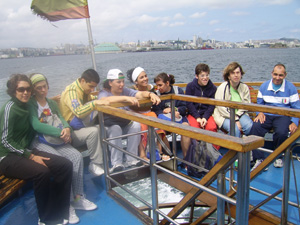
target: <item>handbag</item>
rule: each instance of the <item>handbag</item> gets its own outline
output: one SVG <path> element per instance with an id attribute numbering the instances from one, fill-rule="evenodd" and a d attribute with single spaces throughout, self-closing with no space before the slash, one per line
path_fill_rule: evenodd
<path id="1" fill-rule="evenodd" d="M 57 137 L 40 133 L 39 132 L 38 137 L 40 142 L 55 147 L 60 146 L 65 144 L 63 140 L 59 137 Z M 55 114 L 50 115 L 45 117 L 43 117 L 43 123 L 45 123 L 51 126 L 58 128 L 62 130 L 64 127 L 62 122 L 59 117 Z"/>

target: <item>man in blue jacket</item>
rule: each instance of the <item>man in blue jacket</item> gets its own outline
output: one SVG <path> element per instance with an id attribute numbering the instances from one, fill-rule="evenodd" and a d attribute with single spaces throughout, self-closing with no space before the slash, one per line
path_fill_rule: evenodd
<path id="1" fill-rule="evenodd" d="M 295 86 L 290 82 L 285 79 L 287 74 L 285 66 L 282 64 L 276 64 L 273 69 L 272 74 L 272 79 L 263 83 L 260 88 L 258 93 L 257 100 L 257 104 L 289 108 L 300 109 L 299 95 Z M 250 134 L 255 135 L 263 137 L 266 133 L 272 129 L 274 130 L 273 140 L 275 149 L 279 146 L 288 138 L 289 134 L 293 134 L 296 130 L 298 126 L 299 119 L 286 116 L 279 115 L 267 113 L 259 112 L 254 120 L 254 121 Z M 256 162 L 252 170 L 256 168 L 263 160 L 265 158 L 262 152 L 257 155 L 253 155 L 253 159 L 256 159 Z M 274 163 L 274 167 L 282 167 L 283 163 L 281 158 L 278 158 Z"/>
<path id="2" fill-rule="evenodd" d="M 195 71 L 195 77 L 192 82 L 188 83 L 186 90 L 186 95 L 201 97 L 214 98 L 217 89 L 216 87 L 209 78 L 210 70 L 209 65 L 201 63 L 196 66 Z M 201 128 L 212 131 L 217 132 L 217 126 L 212 116 L 215 106 L 211 105 L 189 102 L 187 102 L 188 114 L 188 119 L 190 126 Z"/>

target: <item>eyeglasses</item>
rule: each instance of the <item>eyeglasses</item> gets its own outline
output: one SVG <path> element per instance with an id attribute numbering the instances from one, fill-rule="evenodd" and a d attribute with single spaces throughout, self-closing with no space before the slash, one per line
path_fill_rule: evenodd
<path id="1" fill-rule="evenodd" d="M 31 90 L 32 92 L 31 87 L 25 87 L 27 88 L 23 87 L 20 87 L 15 90 L 22 93 L 24 93 L 26 91 L 27 92 L 31 92 Z"/>
<path id="2" fill-rule="evenodd" d="M 209 78 L 209 74 L 207 75 L 199 75 L 200 78 Z"/>

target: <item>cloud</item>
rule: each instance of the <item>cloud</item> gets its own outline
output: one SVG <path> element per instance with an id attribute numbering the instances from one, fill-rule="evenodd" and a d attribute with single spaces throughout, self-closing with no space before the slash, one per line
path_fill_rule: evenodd
<path id="1" fill-rule="evenodd" d="M 293 29 L 289 32 L 294 33 L 300 33 L 300 29 Z"/>
<path id="2" fill-rule="evenodd" d="M 201 18 L 206 16 L 207 12 L 203 12 L 201 13 L 197 12 L 195 13 L 191 15 L 190 14 L 190 18 L 197 19 L 197 18 Z"/>
<path id="3" fill-rule="evenodd" d="M 299 8 L 295 10 L 295 13 L 298 15 L 300 15 L 300 8 Z"/>
<path id="4" fill-rule="evenodd" d="M 251 14 L 249 12 L 241 11 L 237 11 L 230 13 L 234 16 L 245 16 Z"/>
<path id="5" fill-rule="evenodd" d="M 209 23 L 209 25 L 212 25 L 216 24 L 220 22 L 219 20 L 211 20 Z"/>
<path id="6" fill-rule="evenodd" d="M 227 33 L 231 33 L 234 31 L 232 29 L 224 28 L 217 28 L 213 30 L 216 32 L 220 32 Z"/>
<path id="7" fill-rule="evenodd" d="M 182 22 L 175 22 L 168 25 L 171 27 L 173 27 L 182 26 L 186 23 Z"/>
<path id="8" fill-rule="evenodd" d="M 185 18 L 181 13 L 178 13 L 174 15 L 174 19 L 177 20 L 181 20 Z"/>
<path id="9" fill-rule="evenodd" d="M 139 23 L 149 23 L 154 22 L 160 19 L 158 18 L 160 17 L 154 17 L 147 15 L 143 14 L 145 15 L 140 16 L 137 21 Z"/>
<path id="10" fill-rule="evenodd" d="M 262 5 L 263 4 L 272 5 L 286 5 L 292 2 L 294 0 L 261 0 Z"/>

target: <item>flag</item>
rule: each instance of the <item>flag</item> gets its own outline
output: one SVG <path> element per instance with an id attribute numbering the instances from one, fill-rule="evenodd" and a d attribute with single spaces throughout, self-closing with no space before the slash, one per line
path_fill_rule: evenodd
<path id="1" fill-rule="evenodd" d="M 44 19 L 51 21 L 56 21 L 68 19 L 73 19 L 90 18 L 89 13 L 87 0 L 33 0 L 31 6 L 31 10 L 32 10 L 34 14 L 36 14 Z"/>

